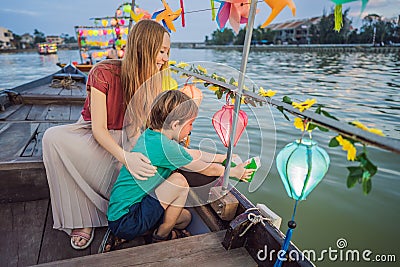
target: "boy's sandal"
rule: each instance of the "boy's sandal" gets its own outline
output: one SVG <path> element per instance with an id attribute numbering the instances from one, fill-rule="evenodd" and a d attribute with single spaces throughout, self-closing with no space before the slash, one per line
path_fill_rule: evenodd
<path id="1" fill-rule="evenodd" d="M 156 243 L 171 240 L 191 236 L 190 232 L 186 230 L 182 230 L 174 228 L 173 228 L 167 237 L 161 237 L 156 234 L 157 228 L 154 232 L 152 236 L 152 243 Z M 173 234 L 174 232 L 174 236 Z"/>
<path id="2" fill-rule="evenodd" d="M 90 246 L 94 238 L 94 228 L 92 228 L 91 234 L 86 233 L 86 232 L 75 230 L 73 230 L 70 236 L 71 238 L 71 245 L 74 249 L 78 250 L 82 250 L 85 249 Z M 73 237 L 78 237 L 87 241 L 85 245 L 81 246 L 75 245 L 74 240 L 73 242 Z"/>
<path id="3" fill-rule="evenodd" d="M 120 249 L 122 245 L 123 244 L 127 242 L 127 240 L 116 237 L 111 231 L 108 237 L 105 245 L 104 248 L 103 252 L 109 252 L 111 251 Z"/>

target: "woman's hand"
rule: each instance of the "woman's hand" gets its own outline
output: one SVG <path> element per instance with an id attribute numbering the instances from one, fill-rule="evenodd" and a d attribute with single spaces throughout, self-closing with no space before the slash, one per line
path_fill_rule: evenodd
<path id="1" fill-rule="evenodd" d="M 230 176 L 234 177 L 242 181 L 247 182 L 248 182 L 248 180 L 251 176 L 255 169 L 246 169 L 245 167 L 248 163 L 249 162 L 244 162 L 230 169 Z"/>
<path id="2" fill-rule="evenodd" d="M 133 176 L 135 178 L 139 180 L 147 180 L 149 176 L 150 177 L 154 176 L 157 170 L 157 168 L 151 165 L 151 163 L 148 158 L 141 153 L 137 152 L 126 152 L 125 155 L 125 165 L 128 170 Z"/>

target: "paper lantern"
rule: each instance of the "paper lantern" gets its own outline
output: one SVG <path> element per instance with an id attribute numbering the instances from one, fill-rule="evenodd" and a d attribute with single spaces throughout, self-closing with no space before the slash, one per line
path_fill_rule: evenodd
<path id="1" fill-rule="evenodd" d="M 112 18 L 110 22 L 112 26 L 116 26 L 117 24 L 117 20 L 113 18 L 113 20 Z"/>
<path id="2" fill-rule="evenodd" d="M 130 13 L 131 9 L 131 5 L 124 5 L 123 7 L 123 11 L 126 13 Z"/>
<path id="3" fill-rule="evenodd" d="M 228 147 L 230 140 L 230 134 L 232 126 L 234 111 L 234 105 L 227 104 L 223 106 L 221 110 L 217 111 L 214 115 L 212 119 L 212 123 L 218 135 L 225 147 Z M 240 110 L 238 115 L 238 119 L 236 133 L 233 146 L 235 146 L 240 138 L 248 122 L 248 116 L 244 111 Z"/>
<path id="4" fill-rule="evenodd" d="M 318 184 L 322 180 L 328 169 L 330 161 L 329 157 L 325 150 L 317 146 L 315 141 L 307 139 L 303 139 L 300 141 L 298 140 L 285 146 L 278 154 L 276 160 L 277 168 L 288 195 L 290 197 L 296 200 L 304 200 L 308 195 Z"/>
<path id="5" fill-rule="evenodd" d="M 274 267 L 278 267 L 282 266 L 283 260 L 288 249 L 293 232 L 296 227 L 296 223 L 294 220 L 296 212 L 296 208 L 299 201 L 304 200 L 319 183 L 325 175 L 329 167 L 330 161 L 329 157 L 325 150 L 317 146 L 315 141 L 307 139 L 300 139 L 285 146 L 278 154 L 276 158 L 276 163 L 279 174 L 288 195 L 290 197 L 296 200 L 291 220 L 288 223 L 288 228 L 284 242 L 282 246 L 281 253 L 274 265 Z"/>
<path id="6" fill-rule="evenodd" d="M 103 18 L 102 23 L 103 27 L 106 27 L 108 25 L 108 21 L 104 19 Z"/>
<path id="7" fill-rule="evenodd" d="M 119 58 L 123 58 L 124 54 L 124 50 L 119 50 L 117 53 Z"/>
<path id="8" fill-rule="evenodd" d="M 115 29 L 115 33 L 118 35 L 120 35 L 120 28 L 118 27 L 116 28 Z"/>
<path id="9" fill-rule="evenodd" d="M 119 20 L 120 25 L 124 25 L 125 24 L 125 20 L 124 19 L 120 19 L 122 20 Z"/>
<path id="10" fill-rule="evenodd" d="M 201 104 L 203 97 L 202 91 L 199 89 L 193 84 L 185 84 L 183 88 L 180 89 L 180 91 L 184 93 L 188 96 L 194 100 L 198 107 Z"/>
<path id="11" fill-rule="evenodd" d="M 84 35 L 83 34 L 83 30 L 79 29 L 81 30 L 78 30 L 79 37 L 80 36 Z"/>
<path id="12" fill-rule="evenodd" d="M 120 10 L 118 9 L 116 13 L 117 13 L 117 16 L 121 16 L 122 14 L 122 10 Z"/>

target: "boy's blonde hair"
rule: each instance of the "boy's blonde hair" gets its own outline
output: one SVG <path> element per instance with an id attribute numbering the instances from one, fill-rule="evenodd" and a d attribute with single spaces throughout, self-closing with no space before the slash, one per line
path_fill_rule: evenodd
<path id="1" fill-rule="evenodd" d="M 198 111 L 198 107 L 194 101 L 189 97 L 185 94 L 179 91 L 175 90 L 171 90 L 162 93 L 154 100 L 148 121 L 148 127 L 159 130 L 162 129 L 170 129 L 172 122 L 178 120 L 180 125 L 191 119 L 196 118 Z"/>

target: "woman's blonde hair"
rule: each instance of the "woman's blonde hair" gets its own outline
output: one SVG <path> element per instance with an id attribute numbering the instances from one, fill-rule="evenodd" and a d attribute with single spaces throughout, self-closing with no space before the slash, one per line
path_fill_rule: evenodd
<path id="1" fill-rule="evenodd" d="M 156 58 L 162 46 L 163 39 L 165 33 L 169 34 L 163 26 L 156 22 L 151 20 L 141 20 L 132 27 L 128 36 L 127 45 L 122 63 L 121 72 L 121 81 L 126 110 L 126 121 L 130 126 L 131 131 L 130 135 L 135 135 L 139 129 L 143 126 L 150 109 L 151 104 L 157 95 L 162 92 L 162 71 L 168 67 L 168 62 L 165 63 L 159 72 L 156 63 Z"/>
<path id="2" fill-rule="evenodd" d="M 196 118 L 198 111 L 198 107 L 196 103 L 189 97 L 185 94 L 179 91 L 173 90 L 169 90 L 171 91 L 166 91 L 157 96 L 152 105 L 149 118 L 147 123 L 150 128 L 159 130 L 162 129 L 170 129 L 172 122 L 178 120 L 180 125 L 191 119 Z"/>

